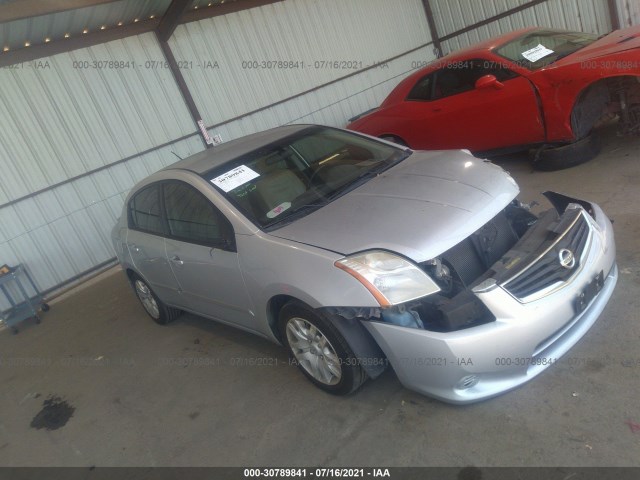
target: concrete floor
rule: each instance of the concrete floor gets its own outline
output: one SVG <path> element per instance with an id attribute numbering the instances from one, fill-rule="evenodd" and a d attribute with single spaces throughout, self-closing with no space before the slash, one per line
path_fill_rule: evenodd
<path id="1" fill-rule="evenodd" d="M 523 157 L 502 162 L 522 186 L 524 200 L 540 199 L 539 192 L 549 188 L 598 202 L 615 221 L 620 279 L 612 300 L 589 334 L 561 361 L 533 381 L 506 395 L 478 404 L 462 407 L 449 406 L 403 389 L 391 370 L 352 396 L 338 399 L 313 387 L 287 360 L 284 350 L 257 337 L 187 314 L 168 327 L 159 327 L 146 317 L 120 271 L 106 276 L 54 304 L 39 326 L 26 324 L 16 336 L 0 332 L 0 382 L 2 386 L 0 428 L 0 465 L 120 466 L 236 466 L 259 465 L 284 466 L 640 466 L 640 218 L 639 138 L 616 138 L 614 131 L 607 131 L 602 155 L 585 165 L 556 173 L 533 172 Z M 44 403 L 57 398 L 60 415 L 73 415 L 56 429 L 38 428 Z M 247 359 L 259 359 L 264 365 L 246 365 Z"/>

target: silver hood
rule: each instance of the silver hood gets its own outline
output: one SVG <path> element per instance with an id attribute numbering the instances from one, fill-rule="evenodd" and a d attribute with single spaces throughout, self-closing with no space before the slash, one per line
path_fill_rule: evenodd
<path id="1" fill-rule="evenodd" d="M 383 249 L 399 253 L 418 263 L 436 257 L 469 236 L 501 211 L 520 192 L 515 181 L 501 168 L 486 161 L 475 158 L 463 151 L 417 151 L 404 161 L 322 208 L 280 229 L 270 232 L 270 235 L 326 249 L 345 255 L 371 249 Z"/>

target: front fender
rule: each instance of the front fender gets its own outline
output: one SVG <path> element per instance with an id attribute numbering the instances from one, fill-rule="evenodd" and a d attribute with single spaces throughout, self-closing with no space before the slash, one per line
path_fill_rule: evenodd
<path id="1" fill-rule="evenodd" d="M 330 306 L 338 307 L 356 305 L 375 308 L 380 306 L 371 293 L 359 282 L 350 275 L 334 266 L 335 261 L 343 257 L 339 254 L 318 248 L 278 238 L 260 232 L 254 235 L 236 235 L 240 266 L 248 293 L 257 309 L 256 314 L 260 330 L 271 337 L 267 308 L 270 300 L 278 295 L 284 295 L 298 299 L 314 309 Z"/>

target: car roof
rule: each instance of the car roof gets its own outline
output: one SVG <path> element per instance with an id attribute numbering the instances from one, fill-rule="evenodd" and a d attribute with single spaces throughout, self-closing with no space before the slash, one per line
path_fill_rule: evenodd
<path id="1" fill-rule="evenodd" d="M 172 170 L 188 170 L 198 174 L 203 174 L 215 167 L 242 156 L 255 150 L 263 146 L 277 141 L 308 128 L 313 125 L 298 125 L 282 126 L 238 138 L 207 149 L 177 162 L 163 169 L 163 171 Z"/>

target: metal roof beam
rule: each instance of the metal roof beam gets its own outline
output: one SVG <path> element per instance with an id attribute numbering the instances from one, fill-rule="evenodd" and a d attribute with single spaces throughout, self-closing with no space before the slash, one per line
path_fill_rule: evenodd
<path id="1" fill-rule="evenodd" d="M 83 48 L 153 31 L 156 29 L 160 22 L 160 20 L 156 18 L 135 23 L 114 29 L 101 31 L 64 39 L 46 44 L 28 47 L 6 52 L 0 54 L 0 68 L 15 64 L 28 62 L 33 60 Z"/>
<path id="2" fill-rule="evenodd" d="M 172 2 L 163 16 L 157 29 L 157 34 L 160 41 L 168 41 L 180 21 L 183 14 L 192 0 L 173 0 Z"/>
<path id="3" fill-rule="evenodd" d="M 184 15 L 180 22 L 181 23 L 187 23 L 204 19 L 237 12 L 248 9 L 267 5 L 280 2 L 285 0 L 242 0 L 229 3 L 220 3 L 216 4 L 212 7 L 189 10 Z"/>
<path id="4" fill-rule="evenodd" d="M 105 30 L 50 42 L 45 44 L 32 46 L 4 52 L 0 52 L 0 68 L 62 53 L 136 35 L 154 31 L 157 33 L 161 22 L 160 18 L 153 18 L 113 29 Z M 191 10 L 186 12 L 175 20 L 178 24 L 182 24 L 216 16 L 237 12 L 243 10 L 280 2 L 285 0 L 239 0 L 231 3 L 217 4 L 211 7 Z M 96 4 L 105 2 L 105 0 L 61 0 L 62 2 L 73 1 L 88 3 L 92 1 Z M 178 1 L 174 0 L 170 7 Z"/>
<path id="5" fill-rule="evenodd" d="M 107 3 L 112 3 L 119 0 L 51 0 L 47 1 L 41 0 L 21 0 L 0 5 L 0 23 L 45 15 L 53 14 L 71 10 L 94 6 Z"/>
<path id="6" fill-rule="evenodd" d="M 432 9 L 429 0 L 423 0 L 423 5 L 425 12 L 427 22 L 431 37 L 434 47 L 435 55 L 439 58 L 443 56 L 442 48 L 438 31 L 436 26 Z"/>

